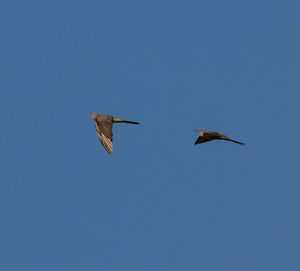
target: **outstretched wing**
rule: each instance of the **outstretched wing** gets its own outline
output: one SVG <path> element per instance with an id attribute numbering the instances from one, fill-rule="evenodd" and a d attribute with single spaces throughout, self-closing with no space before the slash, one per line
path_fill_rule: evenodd
<path id="1" fill-rule="evenodd" d="M 96 120 L 96 125 L 95 125 L 98 137 L 101 143 L 108 153 L 111 154 L 113 150 L 112 137 L 112 127 L 113 123 L 111 122 L 103 121 L 105 122 L 97 122 Z"/>
<path id="2" fill-rule="evenodd" d="M 208 142 L 216 139 L 220 139 L 220 137 L 219 133 L 215 132 L 205 131 L 203 134 L 203 136 L 200 135 L 196 141 L 195 144 L 198 144 Z"/>
<path id="3" fill-rule="evenodd" d="M 194 142 L 195 146 L 197 144 L 204 143 L 208 141 L 210 140 L 208 140 L 202 136 L 199 136 L 195 143 Z"/>

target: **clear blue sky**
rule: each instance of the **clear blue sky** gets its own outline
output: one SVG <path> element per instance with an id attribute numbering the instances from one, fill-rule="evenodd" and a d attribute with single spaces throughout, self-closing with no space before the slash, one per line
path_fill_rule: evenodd
<path id="1" fill-rule="evenodd" d="M 41 270 L 104 271 L 203 270 L 207 271 L 300 270 L 300 198 L 299 149 L 300 53 L 300 1 L 261 0 L 257 1 L 175 1 L 65 1 L 30 1 L 5 1 L 0 4 L 1 41 L 0 46 L 1 131 L 0 244 L 0 270 Z M 114 152 L 109 156 L 98 141 L 93 121 L 87 113 L 104 113 L 139 122 L 140 126 L 121 124 L 114 125 Z M 246 142 L 246 146 L 217 141 L 195 146 L 196 129 L 218 130 L 237 140 Z"/>

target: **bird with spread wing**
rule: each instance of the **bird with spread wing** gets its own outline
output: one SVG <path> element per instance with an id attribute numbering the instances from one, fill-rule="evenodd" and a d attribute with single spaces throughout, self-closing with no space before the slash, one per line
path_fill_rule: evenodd
<path id="1" fill-rule="evenodd" d="M 95 125 L 98 137 L 101 143 L 105 149 L 109 154 L 111 154 L 113 150 L 112 138 L 113 136 L 112 129 L 113 123 L 123 123 L 140 124 L 137 122 L 129 121 L 118 118 L 113 116 L 103 114 L 99 114 L 91 113 L 88 115 L 93 119 L 94 119 L 96 123 Z"/>
<path id="2" fill-rule="evenodd" d="M 241 145 L 245 145 L 246 144 L 232 139 L 231 139 L 225 135 L 214 131 L 209 131 L 197 129 L 195 131 L 200 134 L 198 138 L 194 144 L 196 145 L 197 144 L 208 142 L 214 140 L 224 140 L 233 142 Z"/>

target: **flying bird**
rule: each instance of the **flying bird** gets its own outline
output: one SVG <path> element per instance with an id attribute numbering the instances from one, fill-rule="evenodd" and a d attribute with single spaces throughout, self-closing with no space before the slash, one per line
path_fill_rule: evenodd
<path id="1" fill-rule="evenodd" d="M 195 131 L 199 133 L 199 137 L 198 138 L 194 144 L 196 145 L 197 144 L 208 142 L 214 140 L 224 140 L 233 142 L 241 145 L 245 145 L 246 144 L 229 138 L 225 135 L 214 131 L 209 131 L 197 129 Z"/>
<path id="2" fill-rule="evenodd" d="M 101 143 L 108 153 L 111 154 L 113 150 L 112 138 L 113 136 L 112 129 L 113 123 L 123 123 L 140 124 L 137 122 L 129 121 L 118 118 L 113 116 L 102 114 L 89 113 L 90 117 L 95 120 L 96 124 L 95 125 L 98 137 Z"/>

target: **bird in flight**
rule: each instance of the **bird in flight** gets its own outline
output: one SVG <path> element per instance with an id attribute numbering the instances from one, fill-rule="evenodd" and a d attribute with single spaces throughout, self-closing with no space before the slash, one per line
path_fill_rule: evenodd
<path id="1" fill-rule="evenodd" d="M 199 133 L 199 137 L 198 138 L 194 144 L 196 145 L 197 144 L 203 143 L 214 140 L 224 140 L 233 142 L 241 145 L 245 145 L 246 144 L 229 138 L 225 135 L 214 131 L 209 131 L 197 129 L 195 131 Z"/>
<path id="2" fill-rule="evenodd" d="M 89 113 L 90 117 L 95 120 L 96 124 L 95 125 L 98 137 L 101 143 L 108 153 L 111 154 L 113 150 L 112 138 L 113 136 L 112 131 L 112 127 L 113 123 L 123 123 L 140 124 L 137 122 L 129 121 L 118 118 L 113 116 L 102 114 Z"/>

